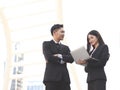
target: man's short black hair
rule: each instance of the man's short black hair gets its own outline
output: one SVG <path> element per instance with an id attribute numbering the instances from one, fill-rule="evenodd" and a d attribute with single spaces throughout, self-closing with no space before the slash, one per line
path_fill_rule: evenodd
<path id="1" fill-rule="evenodd" d="M 53 37 L 53 31 L 57 29 L 63 28 L 63 24 L 54 24 L 51 28 L 51 34 Z"/>

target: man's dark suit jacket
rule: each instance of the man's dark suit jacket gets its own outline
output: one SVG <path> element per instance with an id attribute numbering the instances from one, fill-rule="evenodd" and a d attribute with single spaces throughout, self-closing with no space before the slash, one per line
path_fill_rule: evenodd
<path id="1" fill-rule="evenodd" d="M 92 57 L 98 60 L 99 61 L 97 61 L 90 59 L 89 58 L 88 63 L 86 67 L 85 66 L 85 70 L 88 74 L 87 81 L 88 82 L 95 80 L 106 80 L 106 75 L 104 69 L 104 65 L 105 67 L 107 60 L 108 62 L 109 57 L 109 53 L 108 46 L 106 45 L 99 45 L 97 49 L 96 49 L 92 55 Z"/>
<path id="2" fill-rule="evenodd" d="M 65 45 L 62 44 L 61 43 L 59 48 L 53 40 L 50 41 L 44 41 L 43 44 L 43 53 L 46 60 L 46 67 L 44 77 L 43 83 L 44 81 L 44 83 L 48 82 L 52 82 L 61 81 L 61 80 L 66 82 L 69 83 L 70 83 L 69 73 L 68 72 L 67 68 L 66 63 L 72 63 L 74 61 L 72 56 L 71 56 L 69 47 Z M 67 62 L 63 64 L 60 64 L 61 59 L 52 55 L 57 54 L 59 54 L 57 53 L 62 54 L 63 60 L 63 61 Z"/>

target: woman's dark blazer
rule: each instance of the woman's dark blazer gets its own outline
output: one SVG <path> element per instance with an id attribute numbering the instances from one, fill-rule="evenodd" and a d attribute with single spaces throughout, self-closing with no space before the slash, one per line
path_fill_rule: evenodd
<path id="1" fill-rule="evenodd" d="M 108 46 L 104 44 L 105 45 L 99 45 L 92 55 L 92 57 L 98 60 L 99 61 L 92 60 L 94 59 L 89 59 L 88 62 L 87 67 L 86 65 L 85 70 L 88 74 L 87 81 L 88 82 L 95 80 L 107 80 L 106 75 L 104 70 L 104 66 L 105 66 L 107 61 L 108 61 L 110 54 L 109 56 L 109 51 Z"/>

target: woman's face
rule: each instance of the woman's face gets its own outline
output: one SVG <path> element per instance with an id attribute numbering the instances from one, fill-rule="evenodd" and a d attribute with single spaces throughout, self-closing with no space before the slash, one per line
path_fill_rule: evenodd
<path id="1" fill-rule="evenodd" d="M 96 36 L 88 34 L 90 35 L 88 35 L 88 39 L 89 43 L 93 46 L 96 46 L 98 43 L 98 38 Z"/>

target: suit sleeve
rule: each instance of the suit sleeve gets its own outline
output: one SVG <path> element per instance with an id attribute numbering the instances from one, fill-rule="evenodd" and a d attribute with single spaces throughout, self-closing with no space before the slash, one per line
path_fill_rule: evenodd
<path id="1" fill-rule="evenodd" d="M 93 59 L 88 60 L 88 64 L 87 67 L 97 67 L 95 68 L 100 67 L 104 67 L 105 66 L 107 61 L 109 58 L 109 53 L 108 46 L 106 45 L 104 45 L 101 52 L 99 53 L 101 54 L 99 59 L 97 60 L 99 61 L 91 60 Z"/>
<path id="2" fill-rule="evenodd" d="M 61 59 L 57 57 L 53 56 L 52 51 L 51 53 L 51 48 L 49 42 L 43 42 L 43 53 L 46 60 L 50 63 L 60 63 L 60 61 Z"/>
<path id="3" fill-rule="evenodd" d="M 70 51 L 69 47 L 66 46 L 66 54 L 62 54 L 63 60 L 63 61 L 67 62 L 72 63 L 74 60 L 71 54 L 70 55 Z"/>

